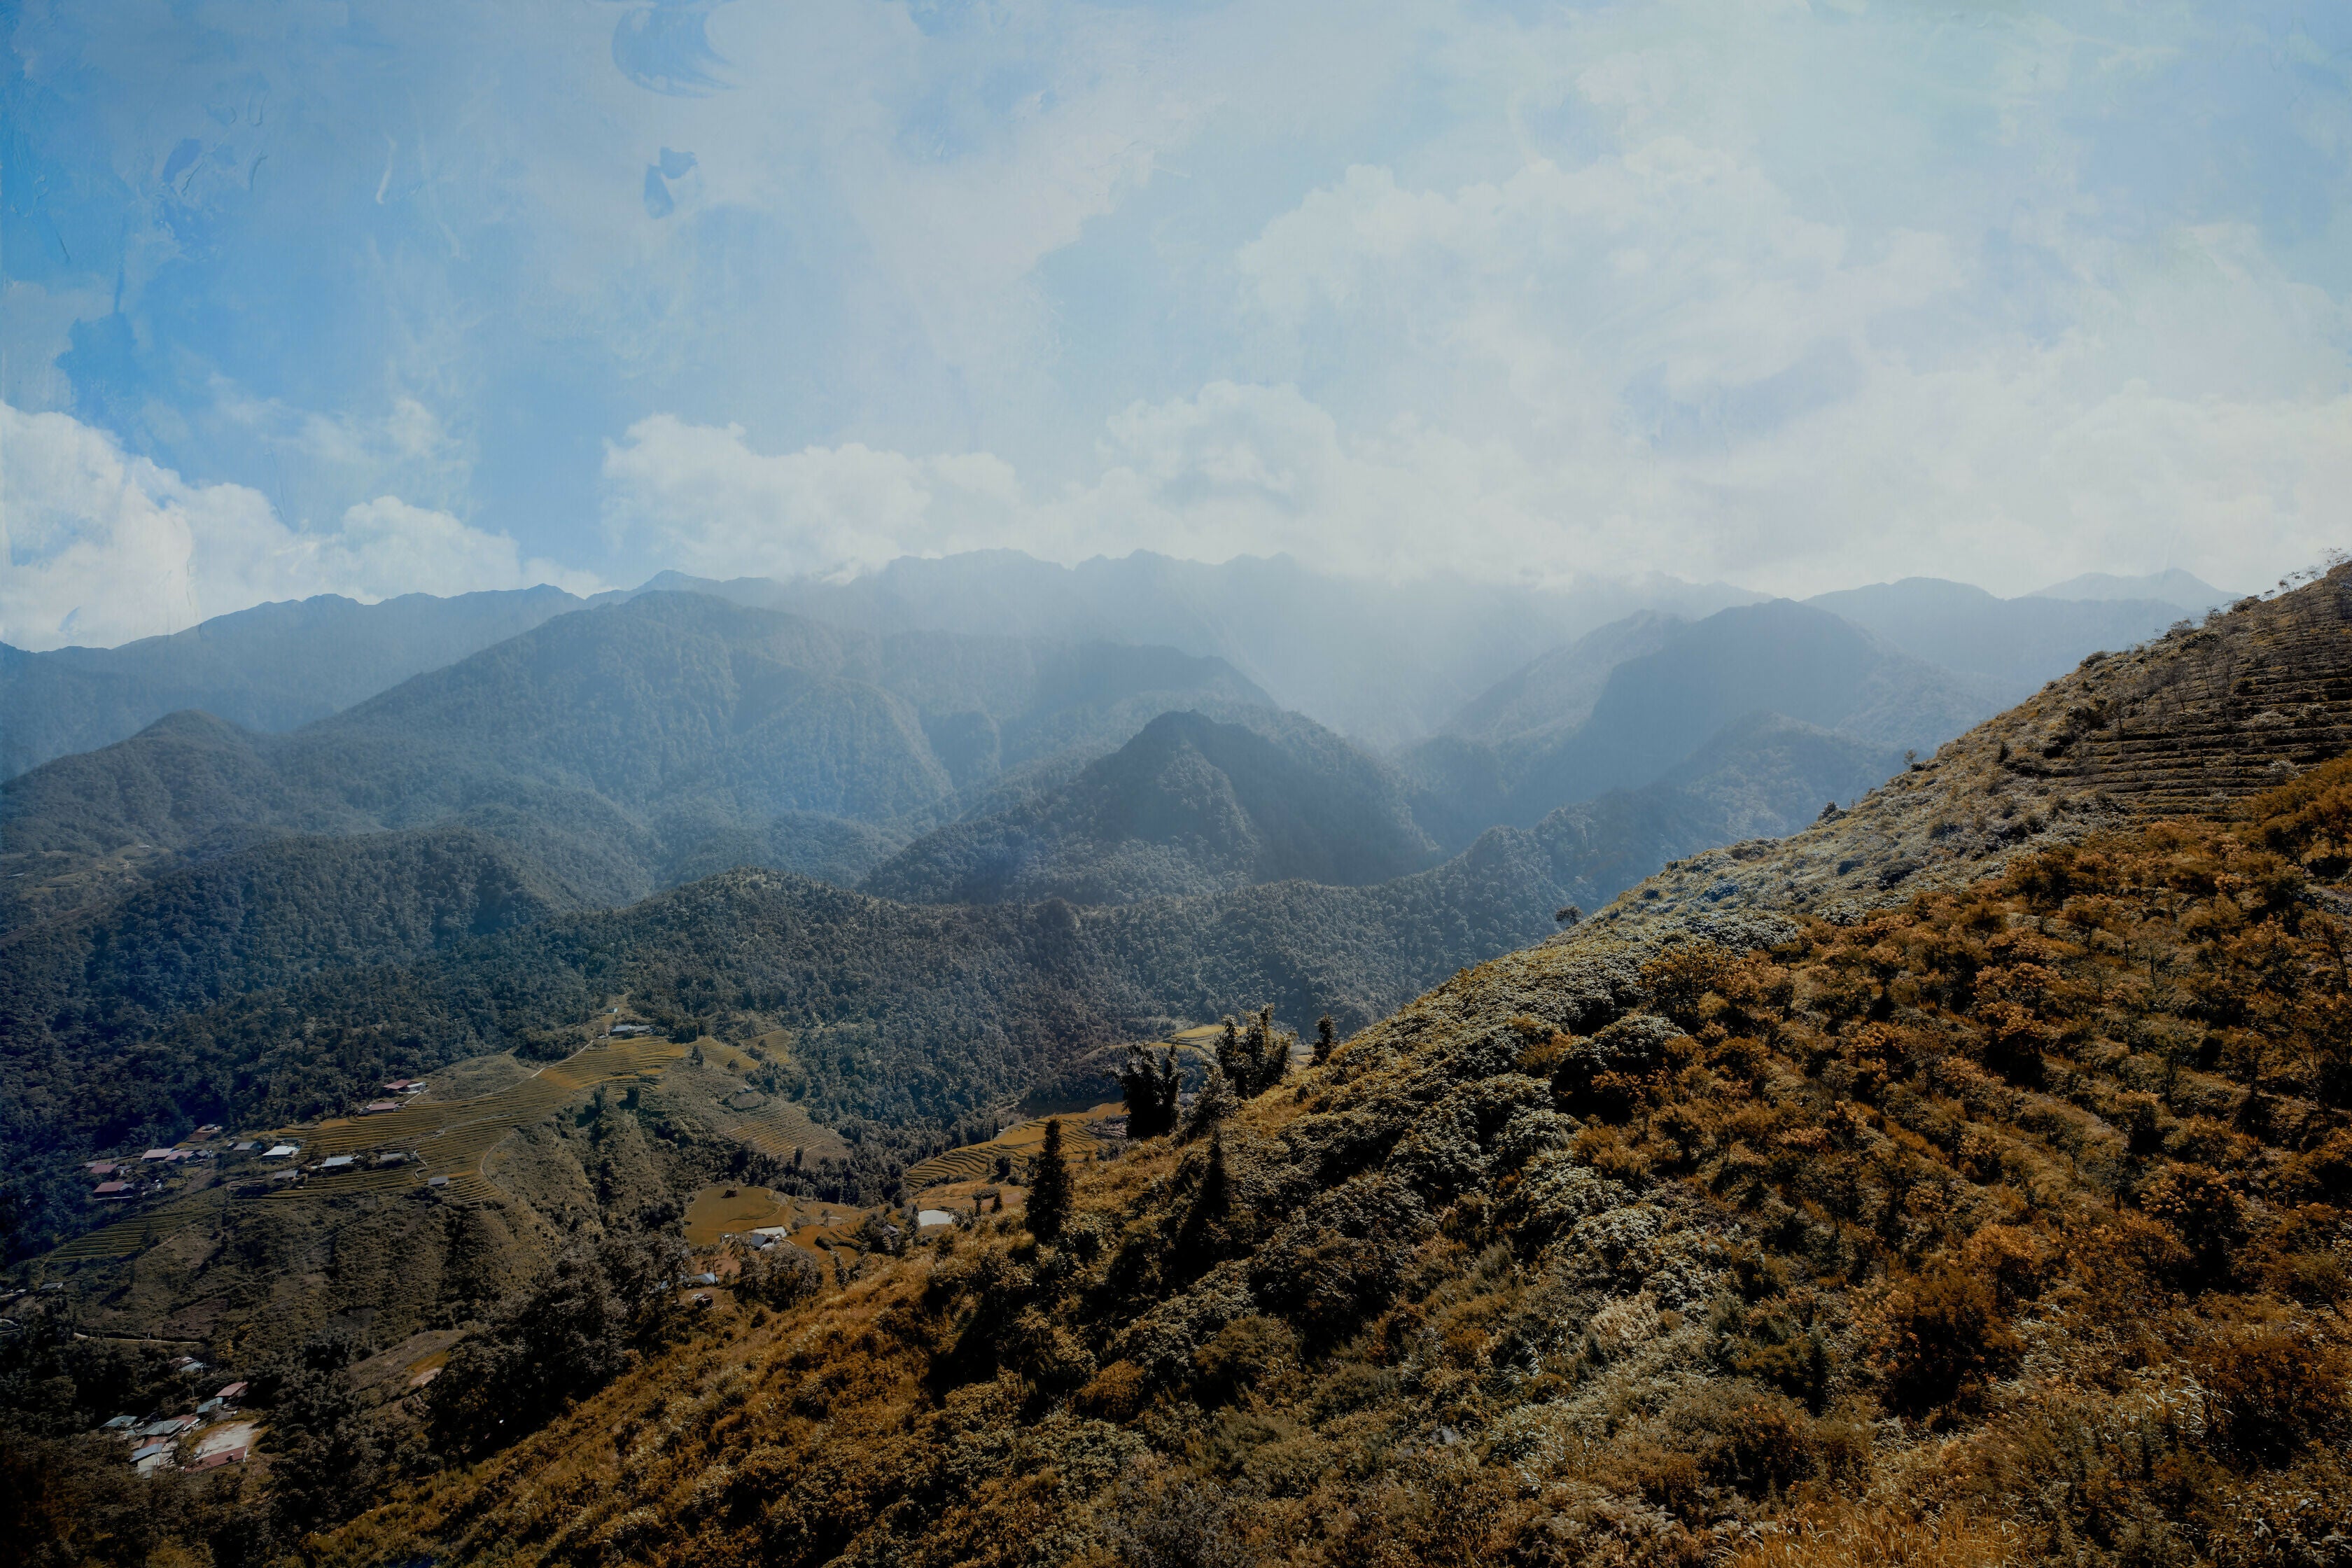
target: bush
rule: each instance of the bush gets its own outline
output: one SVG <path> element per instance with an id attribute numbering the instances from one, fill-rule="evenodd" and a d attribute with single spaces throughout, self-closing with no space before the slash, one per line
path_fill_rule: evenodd
<path id="1" fill-rule="evenodd" d="M 1985 1278 L 1949 1261 L 1906 1282 L 1890 1296 L 1884 1310 L 1887 1341 L 1880 1365 L 1888 1405 L 1906 1414 L 1923 1414 L 1955 1402 L 2013 1364 L 2022 1347 L 2002 1324 L 1994 1288 Z"/>
<path id="2" fill-rule="evenodd" d="M 2266 1327 L 2209 1344 L 2192 1360 L 2209 1399 L 2209 1421 L 2230 1447 L 2249 1458 L 2274 1463 L 2306 1445 L 2326 1440 L 2341 1426 L 2347 1411 L 2346 1379 L 2352 1367 L 2343 1351 L 2318 1339 L 2310 1330 Z"/>
<path id="3" fill-rule="evenodd" d="M 1225 1325 L 1213 1340 L 1195 1352 L 1192 1359 L 1203 1401 L 1211 1405 L 1228 1403 L 1246 1390 L 1264 1387 L 1296 1362 L 1298 1342 L 1289 1328 L 1278 1320 L 1254 1314 L 1238 1318 Z"/>
<path id="4" fill-rule="evenodd" d="M 2209 1278 L 2226 1271 L 2231 1251 L 2243 1237 L 2245 1224 L 2242 1203 L 2222 1176 L 2201 1165 L 2175 1165 L 2147 1184 L 2139 1194 L 2143 1210 L 2174 1232 L 2189 1254 L 2193 1268 Z"/>

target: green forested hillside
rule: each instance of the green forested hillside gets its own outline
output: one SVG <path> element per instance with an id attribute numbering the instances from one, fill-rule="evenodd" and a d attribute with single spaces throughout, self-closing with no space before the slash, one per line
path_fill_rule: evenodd
<path id="1" fill-rule="evenodd" d="M 1093 905 L 1218 890 L 1294 878 L 1334 885 L 1360 885 L 1407 874 L 1436 859 L 1436 847 L 1413 821 L 1402 781 L 1392 772 L 1307 720 L 1267 714 L 1245 727 L 1183 711 L 1162 715 L 1116 752 L 1089 763 L 1073 779 L 1010 808 L 929 833 L 876 869 L 863 884 L 869 892 L 912 901 L 975 902 L 1059 897 Z"/>
<path id="2" fill-rule="evenodd" d="M 1081 648 L 923 634 L 876 637 L 695 595 L 654 594 L 558 619 L 287 736 L 256 734 L 201 714 L 176 714 L 128 742 L 52 763 L 0 787 L 0 846 L 11 921 L 76 904 L 152 869 L 155 857 L 209 851 L 272 832 L 356 833 L 461 821 L 532 858 L 574 901 L 614 904 L 710 869 L 751 860 L 850 879 L 912 833 L 950 818 L 1012 768 L 1109 750 L 1171 706 L 1262 704 L 1263 695 L 1220 663 L 1149 648 Z"/>

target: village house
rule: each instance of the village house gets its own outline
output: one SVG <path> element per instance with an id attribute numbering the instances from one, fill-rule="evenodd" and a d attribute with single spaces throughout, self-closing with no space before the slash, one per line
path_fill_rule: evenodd
<path id="1" fill-rule="evenodd" d="M 131 1184 L 123 1181 L 107 1181 L 100 1184 L 93 1189 L 92 1197 L 102 1200 L 125 1200 L 132 1195 Z"/>

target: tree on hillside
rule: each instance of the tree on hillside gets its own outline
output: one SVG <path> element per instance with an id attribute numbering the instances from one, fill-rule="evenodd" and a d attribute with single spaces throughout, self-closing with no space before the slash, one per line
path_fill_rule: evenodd
<path id="1" fill-rule="evenodd" d="M 1072 1184 L 1064 1154 L 1062 1126 L 1058 1117 L 1046 1121 L 1043 1147 L 1034 1163 L 1027 1207 L 1027 1219 L 1030 1231 L 1041 1241 L 1052 1241 L 1058 1236 L 1069 1215 L 1072 1199 Z"/>
<path id="2" fill-rule="evenodd" d="M 1321 1066 L 1328 1063 L 1335 1050 L 1337 1043 L 1336 1027 L 1333 1018 L 1328 1013 L 1318 1020 L 1318 1035 L 1312 1059 L 1315 1066 Z"/>
<path id="3" fill-rule="evenodd" d="M 1118 1077 L 1128 1112 L 1128 1136 L 1136 1139 L 1162 1136 L 1175 1130 L 1181 1076 L 1175 1048 L 1171 1045 L 1156 1063 L 1149 1051 L 1131 1051 Z"/>
<path id="4" fill-rule="evenodd" d="M 1280 1083 L 1286 1077 L 1290 1063 L 1290 1050 L 1296 1037 L 1274 1025 L 1271 1005 L 1262 1005 L 1254 1020 L 1245 1045 L 1245 1054 L 1252 1075 L 1244 1092 L 1252 1095 L 1265 1092 Z"/>
<path id="5" fill-rule="evenodd" d="M 1213 1065 L 1200 1092 L 1196 1097 L 1184 1127 L 1185 1140 L 1190 1141 L 1215 1131 L 1235 1108 L 1236 1099 L 1223 1067 Z"/>

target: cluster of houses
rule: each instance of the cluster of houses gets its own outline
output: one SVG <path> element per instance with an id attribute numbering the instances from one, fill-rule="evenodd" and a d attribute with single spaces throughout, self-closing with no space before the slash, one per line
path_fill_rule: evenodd
<path id="1" fill-rule="evenodd" d="M 298 1181 L 307 1174 L 331 1174 L 365 1166 L 400 1165 L 417 1158 L 412 1152 L 397 1150 L 334 1155 L 307 1166 L 299 1164 L 302 1144 L 262 1139 L 238 1139 L 217 1150 L 207 1145 L 224 1131 L 217 1123 L 196 1128 L 183 1142 L 169 1148 L 151 1148 L 136 1158 L 100 1159 L 84 1163 L 86 1173 L 97 1179 L 90 1194 L 95 1202 L 123 1202 L 165 1188 L 166 1178 L 189 1163 L 215 1160 L 223 1152 L 253 1157 L 267 1162 L 285 1162 L 268 1177 L 272 1184 Z M 396 1079 L 383 1085 L 384 1091 L 410 1097 L 427 1087 L 425 1079 Z M 373 1101 L 361 1113 L 373 1114 L 402 1108 L 406 1100 Z M 446 1186 L 446 1178 L 436 1178 L 430 1185 Z"/>
<path id="2" fill-rule="evenodd" d="M 403 1109 L 410 1098 L 427 1088 L 425 1079 L 403 1079 L 390 1081 L 382 1086 L 385 1098 L 371 1100 L 361 1107 L 358 1112 L 362 1116 L 383 1114 Z"/>
<path id="3" fill-rule="evenodd" d="M 170 1468 L 199 1472 L 248 1459 L 256 1431 L 250 1422 L 240 1419 L 239 1406 L 249 1387 L 244 1380 L 228 1384 L 198 1405 L 194 1413 L 145 1418 L 121 1414 L 102 1424 L 100 1430 L 129 1442 L 131 1464 L 142 1475 Z M 188 1377 L 200 1376 L 207 1368 L 194 1358 L 183 1356 L 173 1363 L 172 1369 Z M 183 1442 L 190 1444 L 184 1461 L 181 1458 Z"/>

